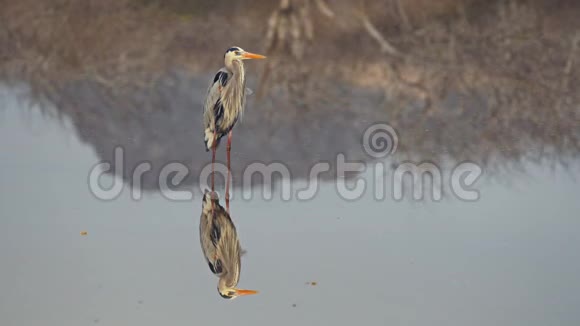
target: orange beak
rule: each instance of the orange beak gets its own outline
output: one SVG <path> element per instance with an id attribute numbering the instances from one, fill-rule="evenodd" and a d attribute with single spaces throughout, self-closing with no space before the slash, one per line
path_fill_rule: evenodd
<path id="1" fill-rule="evenodd" d="M 242 55 L 243 58 L 246 59 L 264 59 L 267 57 L 259 54 L 256 54 L 248 52 L 244 52 Z"/>
<path id="2" fill-rule="evenodd" d="M 236 293 L 238 296 L 242 296 L 251 295 L 259 293 L 260 292 L 252 290 L 236 289 Z"/>

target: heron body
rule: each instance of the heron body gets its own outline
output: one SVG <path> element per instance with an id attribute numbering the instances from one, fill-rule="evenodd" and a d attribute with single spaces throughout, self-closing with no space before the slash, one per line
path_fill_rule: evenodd
<path id="1" fill-rule="evenodd" d="M 208 92 L 204 112 L 205 130 L 204 139 L 206 147 L 206 151 L 218 146 L 221 139 L 229 133 L 243 113 L 245 105 L 245 78 L 243 75 L 243 68 L 236 68 L 242 72 L 234 75 L 225 68 L 220 69 L 216 74 Z M 240 97 L 238 106 L 225 98 Z M 228 83 L 228 80 L 236 77 L 237 82 Z M 238 66 L 244 65 L 240 62 L 234 65 Z M 225 95 L 232 92 L 230 97 Z M 242 86 L 237 87 L 238 84 Z"/>
<path id="2" fill-rule="evenodd" d="M 242 251 L 237 234 L 236 229 L 228 213 L 219 203 L 217 193 L 206 191 L 203 198 L 202 211 L 199 230 L 200 234 L 200 242 L 204 256 L 212 273 L 219 277 L 218 286 L 218 292 L 223 298 L 230 299 L 244 295 L 254 294 L 258 292 L 251 290 L 236 289 L 240 276 Z"/>

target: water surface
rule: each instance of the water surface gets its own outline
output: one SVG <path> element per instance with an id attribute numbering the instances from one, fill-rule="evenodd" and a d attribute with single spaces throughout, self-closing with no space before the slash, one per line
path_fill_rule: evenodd
<path id="1" fill-rule="evenodd" d="M 202 255 L 197 232 L 202 200 L 196 192 L 192 201 L 174 202 L 162 196 L 151 181 L 140 201 L 133 200 L 128 188 L 114 201 L 102 201 L 92 196 L 87 183 L 89 170 L 100 161 L 109 159 L 115 144 L 135 144 L 128 151 L 128 165 L 144 160 L 181 161 L 196 167 L 210 156 L 201 149 L 201 133 L 193 127 L 199 112 L 186 110 L 184 106 L 197 100 L 185 98 L 170 111 L 151 110 L 122 119 L 109 108 L 82 101 L 76 114 L 61 107 L 40 108 L 31 102 L 25 86 L 0 88 L 0 259 L 2 266 L 0 305 L 1 325 L 132 325 L 265 324 L 290 325 L 319 323 L 341 325 L 364 323 L 393 325 L 576 325 L 580 320 L 580 289 L 578 180 L 580 170 L 576 152 L 556 153 L 568 166 L 518 161 L 518 169 L 504 168 L 485 175 L 475 184 L 481 196 L 477 202 L 464 202 L 450 195 L 439 202 L 385 199 L 377 202 L 370 193 L 357 201 L 346 201 L 338 195 L 332 178 L 323 183 L 315 199 L 307 201 L 284 201 L 275 195 L 271 202 L 256 196 L 250 201 L 243 200 L 237 187 L 231 211 L 245 250 L 240 287 L 261 290 L 259 295 L 228 302 L 217 296 L 217 279 L 210 273 Z M 234 143 L 234 167 L 243 165 L 243 157 L 254 157 L 260 152 L 265 163 L 274 158 L 284 162 L 285 153 L 302 176 L 318 154 L 328 158 L 343 148 L 361 154 L 359 122 L 349 125 L 353 133 L 327 131 L 332 149 L 324 150 L 323 142 L 309 138 L 283 142 L 288 135 L 273 136 L 279 145 L 270 145 L 261 134 L 272 129 L 255 130 L 255 117 L 236 128 L 241 138 Z M 183 187 L 195 188 L 197 179 L 190 179 Z M 371 180 L 373 175 L 364 172 L 361 177 Z M 305 151 L 302 156 L 285 148 Z M 103 179 L 121 178 L 108 173 Z M 348 121 L 343 114 L 333 119 Z M 358 112 L 373 112 L 365 107 Z M 529 153 L 539 153 L 532 146 Z M 530 143 L 543 147 L 539 141 Z"/>

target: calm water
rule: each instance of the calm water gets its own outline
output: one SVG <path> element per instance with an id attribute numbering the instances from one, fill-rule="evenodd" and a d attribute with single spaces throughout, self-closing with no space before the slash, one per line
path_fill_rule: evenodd
<path id="1" fill-rule="evenodd" d="M 369 191 L 361 200 L 346 201 L 338 195 L 332 178 L 324 182 L 313 201 L 281 200 L 278 191 L 270 202 L 256 195 L 251 201 L 241 199 L 241 188 L 236 188 L 231 213 L 247 253 L 244 257 L 240 287 L 261 290 L 259 295 L 226 302 L 216 292 L 217 279 L 211 274 L 199 248 L 198 227 L 201 202 L 197 189 L 191 201 L 169 201 L 154 187 L 154 177 L 146 179 L 143 199 L 132 200 L 128 182 L 120 196 L 112 201 L 100 201 L 89 192 L 88 179 L 90 169 L 103 159 L 110 159 L 114 143 L 126 146 L 128 165 L 145 160 L 153 162 L 176 161 L 198 167 L 210 157 L 201 149 L 200 132 L 187 127 L 197 123 L 198 112 L 184 109 L 153 110 L 125 117 L 99 106 L 74 112 L 66 109 L 43 108 L 33 105 L 24 87 L 0 89 L 0 258 L 2 269 L 0 280 L 0 325 L 7 325 L 197 325 L 210 323 L 214 325 L 281 325 L 320 324 L 351 325 L 361 323 L 388 325 L 576 325 L 580 324 L 579 189 L 580 165 L 573 152 L 566 168 L 546 163 L 522 163 L 516 168 L 487 173 L 473 186 L 481 193 L 478 202 L 467 202 L 448 196 L 439 202 L 385 199 L 377 202 Z M 274 145 L 264 144 L 268 130 L 256 129 L 256 119 L 250 117 L 236 128 L 242 136 L 234 142 L 234 170 L 248 157 L 266 162 L 289 160 L 292 172 L 301 177 L 317 156 L 327 159 L 343 148 L 357 160 L 359 135 L 340 130 L 341 137 L 324 130 L 318 133 L 328 146 L 311 138 L 312 134 L 292 134 L 292 129 L 281 126 Z M 198 179 L 191 177 L 183 188 L 197 188 Z M 351 117 L 348 125 L 360 132 L 359 122 Z M 105 183 L 124 178 L 108 174 L 103 177 Z M 360 176 L 372 181 L 374 176 L 367 171 Z M 253 130 L 260 135 L 250 139 Z"/>

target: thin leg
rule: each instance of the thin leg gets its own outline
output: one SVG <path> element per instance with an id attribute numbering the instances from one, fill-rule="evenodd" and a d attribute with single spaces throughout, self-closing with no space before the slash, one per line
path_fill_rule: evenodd
<path id="1" fill-rule="evenodd" d="M 230 175 L 230 170 L 231 172 L 230 163 L 231 142 L 232 140 L 232 132 L 231 130 L 228 134 L 228 140 L 226 149 L 227 155 L 227 172 L 226 188 L 225 192 L 226 202 L 226 207 L 228 214 L 229 212 L 229 195 Z"/>
<path id="2" fill-rule="evenodd" d="M 215 172 L 214 168 L 216 153 L 216 145 L 217 135 L 218 134 L 214 133 L 214 137 L 212 145 L 212 165 L 211 184 L 211 188 L 212 192 L 214 191 L 215 183 Z"/>

